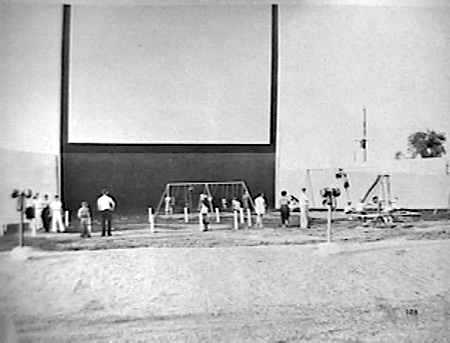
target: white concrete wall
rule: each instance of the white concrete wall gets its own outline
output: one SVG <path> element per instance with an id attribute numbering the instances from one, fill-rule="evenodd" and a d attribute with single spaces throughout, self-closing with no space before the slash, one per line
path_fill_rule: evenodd
<path id="1" fill-rule="evenodd" d="M 0 3 L 0 121 L 0 224 L 17 222 L 18 218 L 14 201 L 9 197 L 14 188 L 29 188 L 44 193 L 54 194 L 57 188 L 56 167 L 56 159 L 59 149 L 59 111 L 61 28 L 61 5 L 48 5 L 12 3 Z"/>
<path id="2" fill-rule="evenodd" d="M 280 5 L 280 63 L 276 191 L 277 197 L 282 188 L 297 194 L 304 181 L 304 171 L 309 168 L 324 168 L 334 171 L 339 167 L 360 166 L 362 155 L 354 140 L 362 139 L 362 107 L 367 107 L 369 147 L 367 165 L 393 173 L 397 172 L 394 157 L 396 151 L 407 149 L 407 137 L 411 133 L 428 129 L 445 132 L 450 141 L 450 49 L 448 38 L 450 34 L 450 5 L 429 1 L 417 6 L 395 6 L 388 4 L 376 6 L 337 5 L 335 1 L 328 5 Z M 407 172 L 403 170 L 400 177 L 393 177 L 393 188 L 402 183 L 401 189 L 409 185 L 429 194 L 430 198 L 409 194 L 405 205 L 415 207 L 448 206 L 448 177 L 423 178 L 415 170 Z M 423 198 L 422 202 L 413 201 L 412 197 Z"/>
<path id="3" fill-rule="evenodd" d="M 16 200 L 11 198 L 11 194 L 14 189 L 24 190 L 25 189 L 31 189 L 34 193 L 38 192 L 42 195 L 47 194 L 51 197 L 58 192 L 56 183 L 58 170 L 57 155 L 45 153 L 6 150 L 0 149 L 0 159 L 2 162 L 2 167 L 0 171 L 0 225 L 12 223 L 19 221 L 19 215 L 16 209 Z"/>
<path id="4" fill-rule="evenodd" d="M 448 167 L 449 161 L 442 158 L 435 159 L 407 160 L 397 161 L 389 166 L 374 166 L 360 167 L 352 166 L 343 169 L 349 176 L 350 186 L 349 191 L 351 200 L 354 205 L 362 198 L 379 174 L 390 174 L 392 199 L 398 198 L 397 205 L 403 208 L 422 209 L 444 209 L 450 207 L 450 171 Z M 291 183 L 298 182 L 291 192 L 298 194 L 300 187 L 306 187 L 313 207 L 322 207 L 321 202 L 320 190 L 325 187 L 338 187 L 343 191 L 342 184 L 335 177 L 338 168 L 310 169 L 309 174 L 303 171 L 292 177 Z M 344 194 L 338 198 L 338 207 L 343 208 L 347 200 Z M 382 195 L 379 188 L 374 189 L 373 195 Z"/>

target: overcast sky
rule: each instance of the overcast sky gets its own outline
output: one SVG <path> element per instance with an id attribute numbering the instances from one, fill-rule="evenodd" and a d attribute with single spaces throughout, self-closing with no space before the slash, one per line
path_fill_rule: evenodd
<path id="1" fill-rule="evenodd" d="M 450 67 L 449 63 L 450 7 L 444 1 L 396 1 L 394 6 L 386 6 L 386 1 L 364 1 L 365 6 L 330 6 L 337 3 L 348 4 L 352 1 L 330 1 L 314 6 L 308 1 L 292 6 L 284 5 L 291 2 L 283 2 L 280 7 L 279 138 L 280 157 L 295 168 L 295 162 L 325 164 L 340 160 L 351 160 L 354 148 L 354 140 L 361 138 L 362 106 L 368 108 L 370 157 L 391 159 L 396 150 L 406 150 L 406 138 L 411 132 L 428 128 L 446 132 L 450 132 Z M 2 120 L 1 145 L 6 148 L 58 152 L 61 8 L 54 5 L 37 5 L 37 1 L 19 1 L 7 1 L 0 8 L 0 44 L 0 71 L 2 78 L 0 86 L 0 107 Z M 35 5 L 10 5 L 11 2 L 31 4 Z M 267 104 L 267 98 L 261 98 L 260 104 Z M 257 66 L 262 68 L 267 55 Z M 63 3 L 58 1 L 44 1 L 44 3 Z M 106 0 L 95 3 L 107 4 Z"/>

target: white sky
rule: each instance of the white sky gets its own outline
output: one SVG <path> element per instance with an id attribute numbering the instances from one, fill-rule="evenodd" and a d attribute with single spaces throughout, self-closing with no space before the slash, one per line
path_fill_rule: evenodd
<path id="1" fill-rule="evenodd" d="M 377 8 L 379 1 L 364 1 L 368 6 L 280 6 L 280 73 L 279 106 L 281 159 L 291 156 L 287 161 L 294 169 L 296 165 L 294 158 L 302 163 L 330 163 L 337 158 L 352 159 L 353 141 L 361 136 L 361 112 L 363 105 L 368 108 L 369 124 L 370 154 L 391 158 L 396 150 L 406 150 L 406 136 L 415 130 L 434 129 L 449 133 L 450 70 L 449 61 L 450 14 L 448 1 L 406 1 L 400 1 L 403 7 L 393 6 Z M 0 127 L 0 145 L 5 148 L 57 153 L 59 141 L 59 85 L 61 10 L 60 6 L 24 5 L 7 5 L 11 3 L 39 3 L 35 1 L 12 1 L 0 2 L 0 78 L 0 114 L 2 123 Z M 323 141 L 320 150 L 308 142 Z M 310 128 L 307 133 L 301 128 Z M 43 3 L 63 3 L 49 1 Z"/>
<path id="2" fill-rule="evenodd" d="M 283 6 L 280 11 L 280 53 L 279 124 L 278 147 L 280 164 L 294 169 L 302 167 L 321 167 L 351 164 L 356 140 L 362 138 L 362 108 L 366 105 L 368 116 L 369 161 L 390 161 L 398 150 L 406 151 L 407 136 L 416 131 L 430 129 L 446 132 L 449 140 L 450 126 L 450 8 L 439 8 L 355 7 L 351 6 L 333 7 L 321 7 Z"/>

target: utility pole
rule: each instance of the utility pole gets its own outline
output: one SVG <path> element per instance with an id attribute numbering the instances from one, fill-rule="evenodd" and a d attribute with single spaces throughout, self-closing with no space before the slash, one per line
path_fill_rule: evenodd
<path id="1" fill-rule="evenodd" d="M 363 151 L 363 162 L 367 162 L 367 119 L 367 112 L 365 106 L 363 109 L 363 137 L 361 141 L 360 140 L 361 147 Z"/>

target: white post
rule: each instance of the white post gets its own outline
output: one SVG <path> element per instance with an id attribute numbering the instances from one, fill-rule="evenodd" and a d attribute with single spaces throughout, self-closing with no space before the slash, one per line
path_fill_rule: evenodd
<path id="1" fill-rule="evenodd" d="M 247 209 L 247 221 L 248 227 L 251 227 L 252 226 L 252 222 L 251 211 L 250 209 Z"/>
<path id="2" fill-rule="evenodd" d="M 188 223 L 189 222 L 188 209 L 187 207 L 184 207 L 184 219 L 185 223 Z"/>
<path id="3" fill-rule="evenodd" d="M 239 226 L 238 228 L 238 216 L 237 211 L 235 211 L 233 212 L 234 222 L 233 220 L 234 224 L 234 229 L 237 230 L 238 230 Z"/>
<path id="4" fill-rule="evenodd" d="M 150 228 L 151 233 L 155 233 L 154 217 L 153 213 L 152 208 L 148 208 L 148 214 L 149 218 Z"/>
<path id="5" fill-rule="evenodd" d="M 34 218 L 30 220 L 29 223 L 31 231 L 31 236 L 34 237 L 36 236 L 36 219 Z M 68 226 L 68 224 L 66 224 L 66 229 Z"/>
<path id="6" fill-rule="evenodd" d="M 239 209 L 240 219 L 240 223 L 243 224 L 245 223 L 244 218 L 244 212 L 243 208 L 241 208 Z"/>
<path id="7" fill-rule="evenodd" d="M 5 224 L 2 224 L 0 230 L 0 237 L 4 235 L 5 231 Z"/>
<path id="8" fill-rule="evenodd" d="M 203 216 L 201 212 L 199 214 L 199 229 L 201 232 L 204 231 Z"/>
<path id="9" fill-rule="evenodd" d="M 328 206 L 327 221 L 327 242 L 330 243 L 331 241 L 331 227 L 332 213 L 332 209 L 331 205 Z"/>
<path id="10" fill-rule="evenodd" d="M 220 217 L 219 208 L 216 207 L 215 210 L 216 218 L 216 222 L 219 223 L 220 223 Z"/>
<path id="11" fill-rule="evenodd" d="M 69 210 L 68 212 L 66 209 L 64 218 L 65 220 L 65 224 L 66 228 L 69 227 Z"/>

